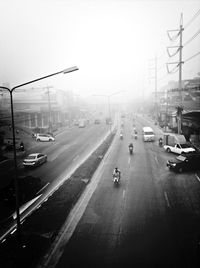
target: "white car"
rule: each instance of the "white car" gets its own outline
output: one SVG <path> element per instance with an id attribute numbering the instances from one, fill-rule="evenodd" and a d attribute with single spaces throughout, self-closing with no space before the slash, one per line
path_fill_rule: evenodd
<path id="1" fill-rule="evenodd" d="M 38 166 L 46 162 L 47 160 L 47 155 L 39 153 L 32 153 L 34 154 L 29 154 L 28 157 L 23 160 L 23 166 L 26 167 L 31 167 Z"/>
<path id="2" fill-rule="evenodd" d="M 195 152 L 195 149 L 190 146 L 186 144 L 177 144 L 179 143 L 175 144 L 174 146 L 166 145 L 163 146 L 165 150 L 169 153 L 171 152 L 176 154 L 189 153 Z"/>
<path id="3" fill-rule="evenodd" d="M 35 139 L 36 137 L 36 141 L 55 141 L 55 139 L 52 135 L 48 134 L 42 134 L 38 133 L 38 135 L 37 133 Z"/>

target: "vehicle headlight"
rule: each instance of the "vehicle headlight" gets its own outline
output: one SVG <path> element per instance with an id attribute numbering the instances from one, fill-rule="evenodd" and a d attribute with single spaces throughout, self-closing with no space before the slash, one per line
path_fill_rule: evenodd
<path id="1" fill-rule="evenodd" d="M 174 167 L 177 165 L 174 163 L 170 164 Z"/>

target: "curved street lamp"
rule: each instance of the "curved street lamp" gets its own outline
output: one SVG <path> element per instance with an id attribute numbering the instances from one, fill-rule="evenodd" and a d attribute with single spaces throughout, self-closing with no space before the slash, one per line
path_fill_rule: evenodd
<path id="1" fill-rule="evenodd" d="M 5 89 L 6 90 L 10 93 L 11 111 L 12 128 L 13 140 L 13 145 L 14 159 L 15 181 L 14 179 L 15 185 L 16 213 L 17 233 L 18 235 L 18 239 L 21 243 L 20 239 L 21 240 L 20 220 L 19 201 L 19 188 L 17 174 L 17 163 L 16 150 L 15 131 L 14 113 L 13 102 L 13 96 L 12 94 L 14 90 L 20 87 L 39 81 L 62 73 L 64 74 L 69 73 L 74 71 L 79 70 L 77 66 L 72 66 L 74 67 L 71 67 L 55 73 L 41 77 L 19 85 L 12 88 L 11 89 L 3 86 L 0 86 L 1 89 Z"/>

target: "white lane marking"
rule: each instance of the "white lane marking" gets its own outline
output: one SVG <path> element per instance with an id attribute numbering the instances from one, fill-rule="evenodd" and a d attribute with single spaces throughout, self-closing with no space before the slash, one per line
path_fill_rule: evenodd
<path id="1" fill-rule="evenodd" d="M 125 190 L 123 190 L 123 200 L 125 197 Z"/>
<path id="2" fill-rule="evenodd" d="M 167 205 L 169 208 L 170 206 L 170 205 L 167 193 L 168 192 L 164 191 L 165 201 L 166 199 Z"/>
<path id="3" fill-rule="evenodd" d="M 200 183 L 200 179 L 198 175 L 196 173 L 195 176 Z"/>
<path id="4" fill-rule="evenodd" d="M 78 155 L 71 161 L 76 161 L 79 157 L 79 155 Z"/>
<path id="5" fill-rule="evenodd" d="M 129 156 L 128 163 L 130 166 L 130 162 L 131 160 Z"/>
<path id="6" fill-rule="evenodd" d="M 154 157 L 157 164 L 158 165 L 159 165 L 157 157 L 156 156 Z"/>
<path id="7" fill-rule="evenodd" d="M 43 185 L 45 186 L 41 188 L 36 194 L 37 195 L 45 188 L 50 184 L 49 182 L 45 185 Z"/>

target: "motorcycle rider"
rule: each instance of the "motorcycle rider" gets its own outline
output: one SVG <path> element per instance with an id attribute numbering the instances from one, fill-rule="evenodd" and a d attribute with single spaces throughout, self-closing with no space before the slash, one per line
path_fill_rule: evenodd
<path id="1" fill-rule="evenodd" d="M 163 144 L 163 140 L 161 136 L 159 139 L 159 146 L 162 146 Z"/>
<path id="2" fill-rule="evenodd" d="M 129 150 L 130 152 L 133 151 L 133 143 L 130 143 L 129 146 Z"/>
<path id="3" fill-rule="evenodd" d="M 117 168 L 119 167 L 115 167 L 113 173 L 113 178 L 116 177 L 117 177 L 119 181 L 121 178 L 121 171 Z"/>

